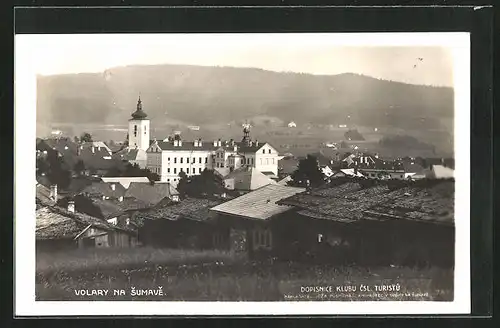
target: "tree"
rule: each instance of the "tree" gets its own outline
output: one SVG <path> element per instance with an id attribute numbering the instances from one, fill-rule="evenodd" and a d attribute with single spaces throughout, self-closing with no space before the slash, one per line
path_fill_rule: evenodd
<path id="1" fill-rule="evenodd" d="M 83 161 L 84 160 L 79 159 L 75 164 L 73 170 L 76 173 L 80 175 L 82 174 L 82 173 L 85 169 L 85 165 Z"/>
<path id="2" fill-rule="evenodd" d="M 74 142 L 77 144 L 81 143 L 80 142 L 79 138 L 77 137 L 79 136 L 75 136 L 74 138 Z"/>
<path id="3" fill-rule="evenodd" d="M 298 167 L 291 175 L 292 181 L 290 181 L 290 185 L 297 186 L 306 186 L 315 187 L 319 186 L 324 183 L 324 176 L 319 167 L 316 157 L 311 155 L 307 155 L 305 159 L 300 160 Z"/>
<path id="4" fill-rule="evenodd" d="M 126 138 L 123 144 L 124 144 L 124 145 L 126 148 L 129 144 L 129 135 L 127 132 Z"/>
<path id="5" fill-rule="evenodd" d="M 81 135 L 80 140 L 82 142 L 91 142 L 93 141 L 92 138 L 91 134 L 87 132 L 85 132 Z"/>
<path id="6" fill-rule="evenodd" d="M 71 180 L 71 172 L 65 166 L 62 156 L 58 153 L 54 151 L 50 151 L 46 159 L 48 165 L 48 169 L 45 173 L 50 182 L 57 185 L 63 189 L 69 187 Z"/>
<path id="7" fill-rule="evenodd" d="M 177 188 L 181 198 L 190 197 L 201 197 L 218 195 L 228 192 L 224 186 L 224 180 L 219 176 L 215 174 L 213 170 L 205 169 L 201 174 L 189 177 L 182 171 L 179 175 L 180 179 Z"/>

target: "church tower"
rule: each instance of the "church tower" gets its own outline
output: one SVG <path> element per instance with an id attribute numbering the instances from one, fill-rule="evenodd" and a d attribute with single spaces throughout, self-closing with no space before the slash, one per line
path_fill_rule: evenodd
<path id="1" fill-rule="evenodd" d="M 150 140 L 150 122 L 148 118 L 146 113 L 142 109 L 142 103 L 139 95 L 136 111 L 132 113 L 132 119 L 129 120 L 129 140 L 128 144 L 130 149 L 141 149 L 145 151 L 149 148 Z"/>

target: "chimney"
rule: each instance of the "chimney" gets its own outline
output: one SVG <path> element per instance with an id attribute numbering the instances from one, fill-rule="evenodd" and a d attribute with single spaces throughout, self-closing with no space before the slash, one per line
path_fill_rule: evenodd
<path id="1" fill-rule="evenodd" d="M 181 147 L 182 145 L 182 140 L 179 140 L 178 142 L 178 146 Z"/>
<path id="2" fill-rule="evenodd" d="M 220 148 L 221 144 L 221 139 L 219 138 L 217 142 L 217 146 L 219 146 Z"/>
<path id="3" fill-rule="evenodd" d="M 196 138 L 194 141 L 194 147 L 198 147 L 198 141 Z"/>
<path id="4" fill-rule="evenodd" d="M 198 140 L 198 146 L 201 147 L 202 145 L 202 140 L 200 137 Z"/>
<path id="5" fill-rule="evenodd" d="M 92 153 L 95 153 L 95 148 L 93 145 L 91 148 Z"/>
<path id="6" fill-rule="evenodd" d="M 56 202 L 57 202 L 58 193 L 57 192 L 57 185 L 51 185 L 50 190 L 50 198 Z"/>
<path id="7" fill-rule="evenodd" d="M 114 192 L 116 188 L 116 187 L 114 183 L 112 185 L 111 183 L 111 188 Z"/>
<path id="8" fill-rule="evenodd" d="M 178 140 L 174 140 L 174 147 L 178 147 L 179 145 L 179 141 Z"/>
<path id="9" fill-rule="evenodd" d="M 235 144 L 233 147 L 235 148 L 233 148 L 235 153 L 236 151 L 237 153 L 238 148 Z"/>
<path id="10" fill-rule="evenodd" d="M 259 143 L 256 139 L 255 141 L 255 146 L 258 146 L 259 144 Z"/>
<path id="11" fill-rule="evenodd" d="M 123 202 L 123 198 L 125 197 L 121 196 L 119 198 L 120 203 L 121 202 Z"/>
<path id="12" fill-rule="evenodd" d="M 217 147 L 218 142 L 216 141 L 218 140 L 214 140 L 213 144 L 215 148 L 216 147 Z"/>
<path id="13" fill-rule="evenodd" d="M 68 212 L 75 213 L 75 202 L 72 200 L 71 199 L 68 203 L 68 207 L 67 208 Z"/>

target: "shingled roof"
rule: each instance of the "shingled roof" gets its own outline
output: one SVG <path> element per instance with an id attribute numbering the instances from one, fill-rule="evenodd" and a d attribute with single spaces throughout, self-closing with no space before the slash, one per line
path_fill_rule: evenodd
<path id="1" fill-rule="evenodd" d="M 93 227 L 103 230 L 108 231 L 116 230 L 117 228 L 102 220 L 91 216 L 80 213 L 72 213 L 66 210 L 53 206 L 55 207 L 44 207 L 36 210 L 36 239 L 61 239 L 74 238 L 85 228 L 90 225 Z"/>
<path id="2" fill-rule="evenodd" d="M 291 187 L 279 185 L 268 185 L 263 187 L 212 208 L 211 211 L 222 214 L 232 215 L 247 218 L 265 220 L 282 213 L 290 209 L 290 206 L 276 204 L 278 201 L 304 191 L 304 188 Z"/>
<path id="3" fill-rule="evenodd" d="M 396 190 L 391 193 L 391 200 L 377 205 L 365 211 L 367 216 L 379 219 L 404 219 L 429 222 L 447 225 L 454 225 L 454 193 L 455 185 L 453 181 L 447 181 L 425 188 L 419 188 L 409 187 Z"/>
<path id="4" fill-rule="evenodd" d="M 454 182 L 446 181 L 441 184 L 431 184 L 427 186 L 423 184 L 412 184 L 393 190 L 385 184 L 376 184 L 367 188 L 356 182 L 348 182 L 337 186 L 324 188 L 295 195 L 277 203 L 294 206 L 299 209 L 298 213 L 312 218 L 325 219 L 347 223 L 355 222 L 364 219 L 386 220 L 390 218 L 402 218 L 449 224 L 453 221 L 453 190 Z"/>
<path id="5" fill-rule="evenodd" d="M 55 200 L 51 197 L 51 189 L 41 184 L 37 183 L 36 188 L 36 203 L 40 205 L 47 205 L 52 206 L 56 204 Z"/>
<path id="6" fill-rule="evenodd" d="M 203 199 L 193 198 L 187 198 L 181 202 L 175 203 L 171 202 L 165 203 L 165 206 L 159 207 L 137 214 L 137 217 L 147 220 L 148 219 L 154 219 L 178 220 L 182 218 L 200 221 L 206 221 L 209 217 L 209 209 L 221 203 L 220 200 Z"/>

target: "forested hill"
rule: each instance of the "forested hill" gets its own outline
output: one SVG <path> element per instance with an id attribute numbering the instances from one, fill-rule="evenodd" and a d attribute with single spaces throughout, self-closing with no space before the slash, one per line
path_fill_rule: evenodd
<path id="1" fill-rule="evenodd" d="M 453 118 L 453 88 L 412 85 L 397 82 L 381 80 L 357 74 L 319 75 L 267 71 L 262 69 L 173 65 L 154 65 L 149 66 L 130 66 L 114 68 L 101 73 L 92 73 L 43 76 L 38 77 L 38 121 L 43 122 L 116 124 L 127 120 L 135 107 L 139 93 L 143 102 L 143 107 L 151 119 L 155 119 L 159 122 L 180 122 L 198 125 L 239 121 L 259 116 L 269 117 L 279 122 L 338 124 L 345 123 L 349 115 L 349 123 L 370 126 L 397 126 L 403 128 L 437 128 L 440 120 Z"/>

